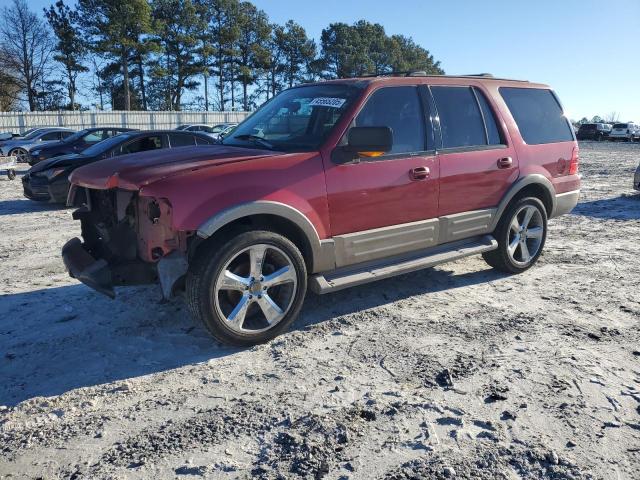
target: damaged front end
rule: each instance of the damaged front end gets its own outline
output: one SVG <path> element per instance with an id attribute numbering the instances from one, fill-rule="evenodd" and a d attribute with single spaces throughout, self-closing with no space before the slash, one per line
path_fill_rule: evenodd
<path id="1" fill-rule="evenodd" d="M 73 218 L 81 222 L 82 240 L 75 238 L 66 243 L 62 250 L 63 261 L 71 276 L 92 288 L 110 297 L 115 298 L 114 286 L 136 285 L 160 282 L 164 297 L 169 298 L 178 282 L 186 273 L 188 264 L 186 255 L 187 245 L 191 232 L 176 232 L 171 227 L 172 207 L 166 199 L 158 199 L 142 196 L 136 191 L 117 189 L 102 190 L 85 188 L 72 185 L 67 204 L 78 208 L 73 214 Z"/>

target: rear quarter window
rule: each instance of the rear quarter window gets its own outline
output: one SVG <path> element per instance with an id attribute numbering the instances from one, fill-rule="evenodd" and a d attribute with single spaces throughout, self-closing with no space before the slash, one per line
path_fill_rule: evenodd
<path id="1" fill-rule="evenodd" d="M 509 87 L 501 87 L 499 90 L 513 117 L 525 142 L 531 145 L 573 141 L 573 134 L 569 123 L 565 117 L 561 107 L 551 90 L 545 89 Z"/>

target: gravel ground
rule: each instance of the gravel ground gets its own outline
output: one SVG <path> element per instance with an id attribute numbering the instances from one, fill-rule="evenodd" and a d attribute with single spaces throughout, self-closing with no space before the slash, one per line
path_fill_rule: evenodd
<path id="1" fill-rule="evenodd" d="M 267 344 L 246 350 L 218 346 L 190 318 L 182 301 L 162 302 L 158 287 L 121 288 L 114 302 L 67 277 L 58 253 L 63 242 L 80 232 L 69 211 L 23 200 L 19 181 L 0 181 L 0 478 L 304 478 L 351 479 L 469 478 L 638 479 L 640 472 L 640 196 L 630 190 L 632 173 L 640 158 L 640 145 L 585 143 L 581 145 L 583 182 L 582 201 L 572 214 L 552 221 L 545 252 L 536 267 L 517 277 L 494 272 L 478 257 L 322 297 L 310 294 L 294 330 Z"/>

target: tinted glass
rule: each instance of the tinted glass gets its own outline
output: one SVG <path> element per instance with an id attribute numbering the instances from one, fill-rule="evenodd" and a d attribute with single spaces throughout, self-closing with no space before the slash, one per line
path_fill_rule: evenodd
<path id="1" fill-rule="evenodd" d="M 88 143 L 93 143 L 100 142 L 106 136 L 104 130 L 96 130 L 98 131 L 93 131 L 84 136 L 83 140 Z"/>
<path id="2" fill-rule="evenodd" d="M 337 84 L 325 84 L 323 85 L 312 85 L 292 88 L 284 91 L 265 104 L 225 137 L 223 144 L 251 148 L 261 148 L 288 152 L 317 150 L 326 139 L 336 124 L 355 99 L 362 91 L 357 85 Z"/>
<path id="3" fill-rule="evenodd" d="M 135 140 L 130 143 L 123 146 L 120 153 L 124 154 L 135 153 L 145 151 L 158 149 L 162 148 L 162 142 L 160 136 L 151 136 L 149 137 L 145 137 Z"/>
<path id="4" fill-rule="evenodd" d="M 494 113 L 487 100 L 483 92 L 478 89 L 474 89 L 477 98 L 481 108 L 487 132 L 488 145 L 499 145 L 505 143 L 502 139 Z"/>
<path id="5" fill-rule="evenodd" d="M 196 145 L 194 136 L 185 134 L 186 135 L 172 134 L 169 136 L 171 147 L 192 146 Z"/>
<path id="6" fill-rule="evenodd" d="M 60 138 L 60 133 L 58 132 L 53 132 L 43 135 L 41 138 L 42 141 L 46 141 L 59 140 Z"/>
<path id="7" fill-rule="evenodd" d="M 530 145 L 572 141 L 573 137 L 571 128 L 561 109 L 560 105 L 551 91 L 547 89 L 501 87 L 500 92 L 513 116 L 525 142 Z"/>
<path id="8" fill-rule="evenodd" d="M 105 140 L 95 144 L 86 149 L 81 152 L 85 155 L 90 156 L 99 155 L 105 153 L 109 150 L 120 145 L 128 140 L 132 136 L 127 134 L 120 134 L 122 135 L 113 136 Z"/>
<path id="9" fill-rule="evenodd" d="M 435 86 L 431 88 L 440 120 L 443 148 L 451 148 L 486 145 L 486 136 L 482 116 L 474 94 L 470 87 L 449 87 Z"/>
<path id="10" fill-rule="evenodd" d="M 624 123 L 618 123 L 613 125 L 613 128 L 618 129 L 624 129 L 628 128 L 628 124 Z"/>
<path id="11" fill-rule="evenodd" d="M 64 139 L 68 138 L 74 134 L 74 132 L 67 131 L 63 131 L 65 132 L 62 132 L 62 139 Z"/>
<path id="12" fill-rule="evenodd" d="M 373 93 L 355 119 L 355 127 L 390 127 L 393 133 L 393 146 L 390 154 L 426 151 L 430 148 L 426 146 L 426 136 L 423 112 L 417 87 L 393 87 L 381 88 Z"/>
<path id="13" fill-rule="evenodd" d="M 216 143 L 216 141 L 212 138 L 208 138 L 196 137 L 196 144 L 199 145 L 211 145 Z"/>

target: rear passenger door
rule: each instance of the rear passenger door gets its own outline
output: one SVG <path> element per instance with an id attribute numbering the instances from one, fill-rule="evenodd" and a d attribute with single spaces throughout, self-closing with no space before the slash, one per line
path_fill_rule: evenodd
<path id="1" fill-rule="evenodd" d="M 463 86 L 438 85 L 429 87 L 437 110 L 436 137 L 439 141 L 438 156 L 440 167 L 440 190 L 438 215 L 443 218 L 441 224 L 441 241 L 446 242 L 485 233 L 492 218 L 491 209 L 497 206 L 505 193 L 518 176 L 518 164 L 515 150 L 508 138 L 505 126 L 497 111 L 483 91 L 475 87 Z M 453 218 L 446 216 L 463 213 Z"/>

